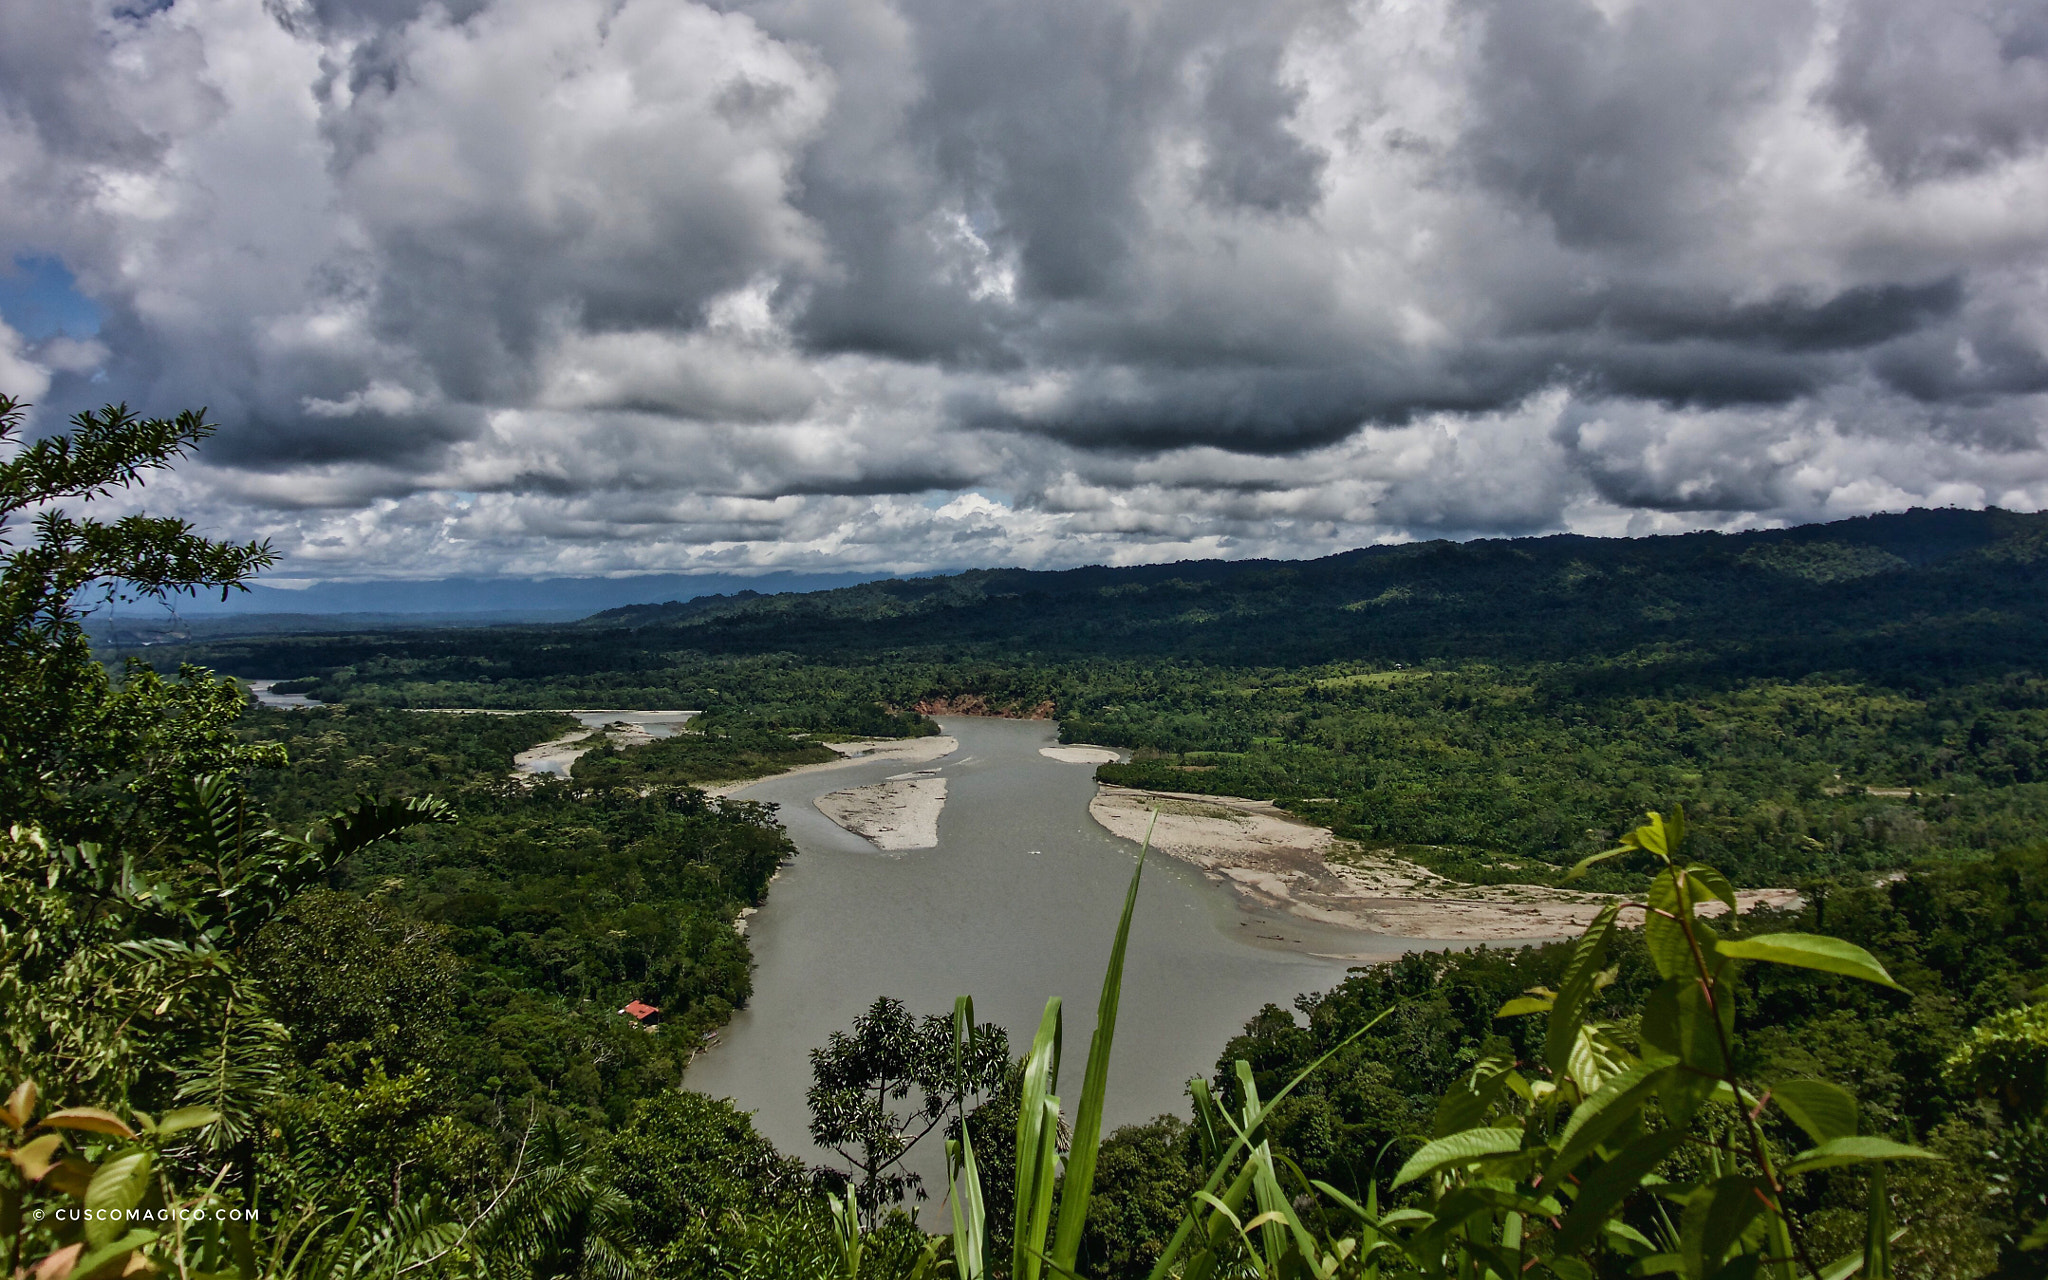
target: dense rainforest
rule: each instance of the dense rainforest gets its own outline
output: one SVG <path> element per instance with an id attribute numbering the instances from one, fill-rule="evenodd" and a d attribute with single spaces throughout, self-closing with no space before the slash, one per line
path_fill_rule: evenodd
<path id="1" fill-rule="evenodd" d="M 163 654 L 254 677 L 290 678 L 322 699 L 394 706 L 689 707 L 781 732 L 913 733 L 918 709 L 973 708 L 1058 715 L 1065 738 L 1132 749 L 1136 758 L 1102 776 L 1127 785 L 1275 800 L 1305 817 L 1468 881 L 1550 879 L 1655 805 L 1685 803 L 1706 856 L 1745 885 L 1894 867 L 1927 857 L 1974 856 L 2032 838 L 2048 810 L 2048 517 L 1994 511 L 1915 511 L 1781 531 L 1623 540 L 1568 537 L 1378 548 L 1298 564 L 1209 562 L 1049 573 L 994 571 L 876 583 L 807 595 L 726 598 L 614 610 L 572 626 L 221 641 Z"/>
<path id="2" fill-rule="evenodd" d="M 1775 534 L 1391 547 L 1313 563 L 989 574 L 616 612 L 577 626 L 220 641 L 131 664 L 92 651 L 78 611 L 101 586 L 149 599 L 234 586 L 269 563 L 268 548 L 210 543 L 179 522 L 44 515 L 0 575 L 0 1088 L 0 1238 L 9 1272 L 49 1280 L 160 1273 L 191 1277 L 1185 1277 L 1759 1277 L 2040 1276 L 2048 1251 L 2048 847 L 2042 844 L 2041 518 L 1926 511 Z M 1114 1034 L 1061 1050 L 1056 1008 L 1023 1052 L 958 1010 L 905 1010 L 888 1000 L 815 1055 L 814 1133 L 842 1134 L 867 1168 L 812 1169 L 774 1149 L 731 1106 L 687 1091 L 689 1054 L 749 990 L 742 916 L 792 851 L 772 812 L 700 788 L 821 759 L 821 739 L 930 733 L 929 714 L 970 709 L 1059 714 L 1066 735 L 1135 749 L 1104 777 L 1174 790 L 1270 796 L 1354 839 L 1392 845 L 1464 876 L 1566 879 L 1627 892 L 1578 939 L 1539 948 L 1418 954 L 1253 1018 L 1177 1117 L 1100 1133 Z M 0 461 L 0 518 L 133 485 L 207 437 L 200 417 L 145 421 L 111 407 Z M 565 779 L 514 778 L 513 755 L 572 727 L 559 709 L 596 705 L 703 710 L 676 738 L 587 754 Z M 908 1217 L 890 1169 L 905 1101 L 947 1141 L 953 1205 Z M 263 710 L 215 672 L 296 679 L 329 706 Z M 1730 919 L 1735 880 L 1798 882 L 1803 906 Z M 1120 931 L 1099 1008 L 1116 1010 Z M 518 715 L 433 715 L 426 706 L 496 707 Z M 19 408 L 0 400 L 0 443 L 12 444 Z"/>

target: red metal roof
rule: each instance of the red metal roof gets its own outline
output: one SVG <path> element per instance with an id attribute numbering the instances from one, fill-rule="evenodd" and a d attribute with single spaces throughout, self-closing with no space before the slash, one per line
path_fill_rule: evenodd
<path id="1" fill-rule="evenodd" d="M 644 1020 L 650 1016 L 661 1012 L 658 1008 L 637 1000 L 632 1000 L 618 1012 L 630 1015 L 640 1020 Z"/>

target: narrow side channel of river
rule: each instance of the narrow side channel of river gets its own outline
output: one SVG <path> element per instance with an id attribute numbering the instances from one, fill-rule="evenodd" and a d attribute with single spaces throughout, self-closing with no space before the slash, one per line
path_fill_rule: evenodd
<path id="1" fill-rule="evenodd" d="M 1061 1095 L 1076 1104 L 1102 975 L 1138 846 L 1107 834 L 1086 812 L 1095 791 L 1092 766 L 1048 760 L 1038 749 L 1056 743 L 1056 726 L 1047 722 L 945 717 L 941 727 L 962 744 L 953 755 L 921 767 L 880 761 L 764 780 L 736 794 L 775 804 L 800 853 L 781 873 L 749 931 L 757 966 L 752 1000 L 687 1072 L 685 1087 L 734 1100 L 783 1151 L 820 1159 L 807 1134 L 808 1054 L 881 995 L 898 996 L 916 1013 L 950 1013 L 955 995 L 972 994 L 979 1017 L 1007 1027 L 1017 1053 L 1026 1048 L 1048 995 L 1062 996 L 1066 1015 Z M 1273 925 L 1240 912 L 1230 894 L 1182 863 L 1158 856 L 1149 859 L 1132 931 L 1105 1120 L 1109 1128 L 1168 1112 L 1186 1116 L 1185 1081 L 1210 1072 L 1225 1043 L 1261 1005 L 1337 984 L 1356 961 L 1325 959 L 1256 942 Z M 903 774 L 909 768 L 937 769 L 950 788 L 935 848 L 889 855 L 827 821 L 811 803 L 819 794 Z M 1445 945 L 1344 934 L 1343 951 L 1401 952 Z M 931 1180 L 939 1157 L 924 1152 L 916 1164 Z"/>

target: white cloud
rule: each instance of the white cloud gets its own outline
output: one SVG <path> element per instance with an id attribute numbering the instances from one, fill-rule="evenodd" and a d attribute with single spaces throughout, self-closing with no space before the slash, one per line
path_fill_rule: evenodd
<path id="1" fill-rule="evenodd" d="M 59 255 L 108 317 L 100 337 L 29 344 L 0 324 L 0 387 L 64 412 L 112 398 L 160 412 L 206 403 L 225 427 L 201 466 L 151 488 L 224 534 L 274 537 L 292 575 L 606 572 L 754 566 L 881 569 L 1317 553 L 1396 537 L 1770 525 L 1914 505 L 2048 502 L 2048 133 L 2035 120 L 2041 68 L 2018 0 L 1959 15 L 1928 0 L 1669 7 L 1565 0 L 1219 6 L 916 1 L 305 0 L 268 6 L 189 0 L 139 16 L 101 0 L 21 16 L 0 59 L 1 253 Z M 1916 99 L 1880 29 L 1932 32 Z"/>

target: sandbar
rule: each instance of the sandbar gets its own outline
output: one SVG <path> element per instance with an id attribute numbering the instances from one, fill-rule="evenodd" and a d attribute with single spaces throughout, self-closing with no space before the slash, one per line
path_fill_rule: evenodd
<path id="1" fill-rule="evenodd" d="M 543 775 L 570 776 L 575 760 L 606 742 L 618 749 L 646 745 L 661 737 L 644 725 L 623 720 L 616 720 L 593 728 L 577 730 L 540 744 L 514 755 L 514 775 Z M 696 713 L 677 713 L 686 716 Z"/>
<path id="2" fill-rule="evenodd" d="M 828 793 L 815 798 L 814 805 L 838 826 L 865 838 L 884 851 L 901 851 L 935 847 L 938 841 L 938 821 L 946 800 L 947 781 L 940 777 L 912 775 Z"/>
<path id="3" fill-rule="evenodd" d="M 1122 754 L 1112 749 L 1086 745 L 1060 745 L 1040 748 L 1038 754 L 1058 761 L 1077 764 L 1101 764 L 1119 762 Z"/>
<path id="4" fill-rule="evenodd" d="M 1154 806 L 1159 810 L 1151 847 L 1200 868 L 1208 877 L 1235 890 L 1244 906 L 1371 934 L 1452 942 L 1529 942 L 1566 937 L 1582 931 L 1613 896 L 1534 885 L 1467 885 L 1446 879 L 1387 850 L 1369 850 L 1279 809 L 1270 801 L 1129 789 L 1103 784 L 1090 807 L 1091 817 L 1115 835 L 1134 841 L 1144 840 Z M 1764 889 L 1738 892 L 1741 907 L 1792 905 L 1799 899 L 1792 889 Z"/>
<path id="5" fill-rule="evenodd" d="M 951 754 L 959 749 L 959 741 L 948 734 L 918 738 L 867 740 L 822 744 L 844 757 L 837 761 L 801 766 L 768 776 L 786 778 L 813 772 L 841 769 L 855 764 L 883 760 L 912 764 L 924 764 Z M 711 795 L 724 798 L 765 778 L 750 778 L 705 789 Z"/>

